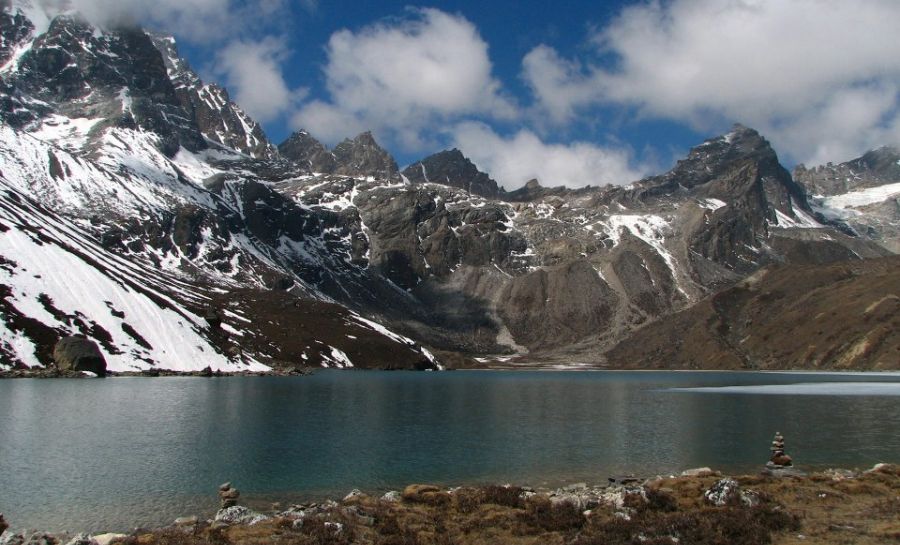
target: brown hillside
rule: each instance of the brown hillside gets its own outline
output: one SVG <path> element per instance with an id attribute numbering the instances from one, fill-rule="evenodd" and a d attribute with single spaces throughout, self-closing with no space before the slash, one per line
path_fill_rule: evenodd
<path id="1" fill-rule="evenodd" d="M 607 353 L 610 367 L 642 368 L 769 369 L 850 369 L 873 370 L 900 369 L 900 255 L 879 259 L 845 262 L 827 266 L 774 266 L 762 270 L 735 286 L 708 298 L 688 309 L 638 330 Z"/>

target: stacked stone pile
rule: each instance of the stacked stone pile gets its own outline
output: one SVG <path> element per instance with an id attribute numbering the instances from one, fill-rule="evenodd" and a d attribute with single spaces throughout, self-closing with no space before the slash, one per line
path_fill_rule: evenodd
<path id="1" fill-rule="evenodd" d="M 237 505 L 237 501 L 240 496 L 238 489 L 232 487 L 230 482 L 227 482 L 220 485 L 218 493 L 220 499 L 221 505 L 223 509 L 235 506 Z"/>
<path id="2" fill-rule="evenodd" d="M 785 453 L 784 438 L 779 432 L 776 432 L 771 448 L 772 455 L 769 462 L 767 463 L 767 467 L 776 469 L 789 467 L 792 466 L 792 458 Z"/>

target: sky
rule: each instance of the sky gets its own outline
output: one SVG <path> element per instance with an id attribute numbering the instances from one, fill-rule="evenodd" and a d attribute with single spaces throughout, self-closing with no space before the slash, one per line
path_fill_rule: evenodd
<path id="1" fill-rule="evenodd" d="M 68 0 L 96 19 L 128 19 L 175 34 L 182 52 L 204 79 L 225 85 L 234 100 L 259 122 L 276 144 L 301 127 L 330 146 L 368 129 L 404 165 L 443 149 L 455 146 L 509 190 L 536 177 L 545 185 L 581 186 L 625 183 L 666 170 L 692 146 L 729 130 L 735 121 L 757 129 L 772 142 L 784 165 L 842 162 L 882 145 L 900 145 L 900 0 L 732 0 L 602 1 L 461 0 L 427 3 L 381 0 Z"/>

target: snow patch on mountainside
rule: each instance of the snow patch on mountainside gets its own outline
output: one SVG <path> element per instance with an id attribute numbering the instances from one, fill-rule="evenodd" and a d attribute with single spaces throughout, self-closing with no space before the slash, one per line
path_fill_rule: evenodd
<path id="1" fill-rule="evenodd" d="M 718 199 L 709 198 L 707 199 L 701 199 L 698 203 L 701 207 L 709 210 L 714 211 L 727 206 L 727 203 Z"/>
<path id="2" fill-rule="evenodd" d="M 35 320 L 62 335 L 88 332 L 98 343 L 111 371 L 124 371 L 154 367 L 183 371 L 201 370 L 205 367 L 226 371 L 268 369 L 252 359 L 242 363 L 231 361 L 209 344 L 201 332 L 207 326 L 204 320 L 161 291 L 163 283 L 168 293 L 177 293 L 189 300 L 202 301 L 204 297 L 176 279 L 108 253 L 84 235 L 79 235 L 77 226 L 38 208 L 1 179 L 0 188 L 5 188 L 0 199 L 0 282 L 4 287 L 6 304 L 13 306 L 18 316 L 5 315 L 0 326 L 0 338 L 6 354 L 29 366 L 38 365 L 34 343 L 27 338 L 28 331 L 22 327 L 22 318 Z"/>
<path id="3" fill-rule="evenodd" d="M 843 194 L 827 197 L 816 197 L 816 200 L 820 202 L 824 207 L 836 209 L 844 209 L 862 207 L 883 202 L 892 198 L 900 198 L 900 183 L 893 183 L 864 189 Z"/>
<path id="4" fill-rule="evenodd" d="M 796 218 L 792 218 L 775 207 L 776 218 L 778 226 L 784 228 L 801 228 L 818 229 L 825 228 L 818 221 L 796 205 L 792 200 L 791 202 L 793 211 Z"/>

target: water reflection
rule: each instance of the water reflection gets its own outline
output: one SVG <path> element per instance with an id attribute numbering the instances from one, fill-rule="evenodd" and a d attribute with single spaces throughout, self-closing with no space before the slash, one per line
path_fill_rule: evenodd
<path id="1" fill-rule="evenodd" d="M 214 489 L 223 480 L 233 480 L 248 500 L 332 496 L 357 487 L 375 492 L 413 482 L 456 484 L 483 482 L 552 483 L 580 480 L 602 482 L 608 475 L 633 472 L 645 475 L 707 465 L 728 471 L 756 470 L 768 457 L 768 443 L 775 430 L 785 433 L 789 451 L 801 465 L 869 465 L 878 461 L 900 461 L 900 400 L 897 396 L 791 395 L 757 394 L 750 386 L 826 382 L 833 394 L 841 382 L 878 382 L 880 388 L 897 388 L 900 376 L 863 377 L 718 373 L 353 373 L 323 372 L 311 377 L 195 379 L 190 378 L 28 381 L 0 381 L 0 509 L 14 525 L 60 530 L 113 530 L 166 523 L 180 515 L 214 510 Z M 722 387 L 740 386 L 741 395 L 728 390 L 674 391 L 670 388 Z"/>

